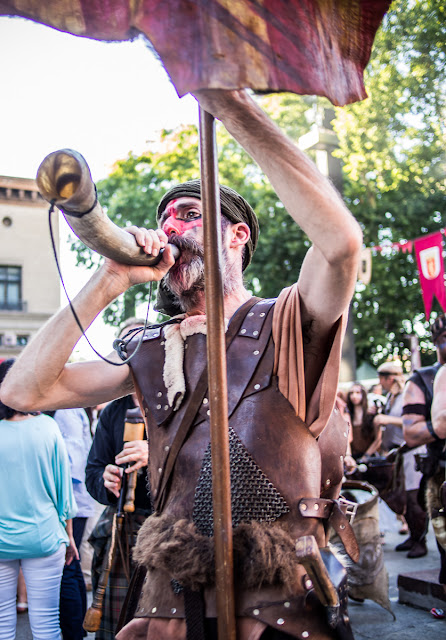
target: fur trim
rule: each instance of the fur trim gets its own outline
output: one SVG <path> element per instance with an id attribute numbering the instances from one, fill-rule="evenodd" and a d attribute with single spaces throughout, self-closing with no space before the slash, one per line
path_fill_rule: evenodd
<path id="1" fill-rule="evenodd" d="M 184 342 L 180 332 L 180 324 L 172 324 L 165 327 L 164 331 L 165 343 L 165 356 L 163 372 L 163 379 L 167 392 L 167 399 L 169 406 L 172 406 L 175 399 L 175 404 L 174 409 L 176 410 L 180 405 L 185 393 L 185 381 L 183 368 L 184 356 Z"/>
<path id="2" fill-rule="evenodd" d="M 165 571 L 183 586 L 196 590 L 215 583 L 214 540 L 199 533 L 193 523 L 184 519 L 176 521 L 170 516 L 150 516 L 141 528 L 133 552 L 133 558 L 136 563 L 146 566 L 149 570 L 158 569 Z M 289 593 L 295 592 L 300 584 L 297 568 L 299 564 L 295 552 L 295 542 L 288 532 L 276 523 L 266 525 L 254 521 L 239 525 L 234 531 L 233 541 L 235 580 L 245 589 L 253 590 L 265 586 L 283 585 Z"/>
<path id="3" fill-rule="evenodd" d="M 185 394 L 186 387 L 184 375 L 184 343 L 187 337 L 199 333 L 206 335 L 207 331 L 206 322 L 206 316 L 202 315 L 194 315 L 196 316 L 185 317 L 180 324 L 172 324 L 168 325 L 164 328 L 165 348 L 165 356 L 163 372 L 163 379 L 167 392 L 167 398 L 168 404 L 176 410 L 180 407 Z M 225 332 L 229 321 L 225 318 Z"/>

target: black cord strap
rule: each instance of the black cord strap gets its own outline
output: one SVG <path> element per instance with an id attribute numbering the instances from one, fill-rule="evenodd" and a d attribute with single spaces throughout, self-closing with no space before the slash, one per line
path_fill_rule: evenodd
<path id="1" fill-rule="evenodd" d="M 88 338 L 71 301 L 64 282 L 57 254 L 53 231 L 51 214 L 53 213 L 55 205 L 55 200 L 51 200 L 49 211 L 49 229 L 52 248 L 55 261 L 60 280 L 74 318 L 83 336 L 95 354 L 104 361 L 114 366 L 121 366 L 129 363 L 139 350 L 142 344 L 145 331 L 148 326 L 148 319 L 150 307 L 150 302 L 152 294 L 152 283 L 150 283 L 147 310 L 145 319 L 144 328 L 141 333 L 139 340 L 134 352 L 127 358 L 119 362 L 113 361 L 99 353 L 93 346 Z M 85 215 L 88 211 L 83 214 L 77 216 Z"/>

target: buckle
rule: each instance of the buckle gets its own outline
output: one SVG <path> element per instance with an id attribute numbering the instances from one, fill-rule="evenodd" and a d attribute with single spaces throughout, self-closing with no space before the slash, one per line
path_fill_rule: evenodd
<path id="1" fill-rule="evenodd" d="M 348 520 L 350 524 L 352 524 L 357 512 L 358 504 L 350 501 L 341 496 L 338 500 L 339 505 L 342 511 Z"/>

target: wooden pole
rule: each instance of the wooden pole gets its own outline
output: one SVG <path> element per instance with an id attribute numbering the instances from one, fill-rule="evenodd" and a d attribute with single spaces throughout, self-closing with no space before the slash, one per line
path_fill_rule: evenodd
<path id="1" fill-rule="evenodd" d="M 219 640 L 236 640 L 233 574 L 233 551 L 229 452 L 227 382 L 221 247 L 221 221 L 215 133 L 215 122 L 212 115 L 200 108 L 200 161 L 202 188 L 204 249 L 205 261 L 205 293 L 207 324 L 207 349 L 212 465 L 213 502 L 217 607 Z"/>

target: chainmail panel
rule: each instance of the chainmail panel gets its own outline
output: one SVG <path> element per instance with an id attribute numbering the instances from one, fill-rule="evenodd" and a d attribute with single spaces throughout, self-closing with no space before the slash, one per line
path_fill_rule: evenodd
<path id="1" fill-rule="evenodd" d="M 234 528 L 243 523 L 247 523 L 254 520 L 260 522 L 272 522 L 291 510 L 285 500 L 256 463 L 233 429 L 229 426 L 229 447 L 231 494 L 232 522 Z M 211 447 L 209 443 L 203 458 L 200 474 L 195 493 L 193 519 L 198 531 L 204 535 L 211 537 L 213 533 L 212 467 L 211 456 Z"/>

